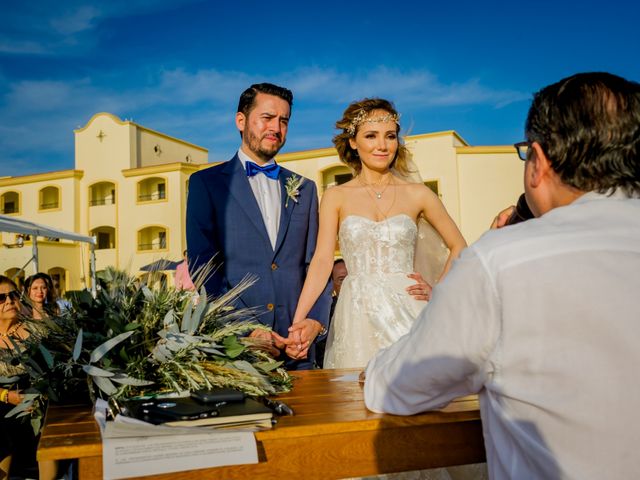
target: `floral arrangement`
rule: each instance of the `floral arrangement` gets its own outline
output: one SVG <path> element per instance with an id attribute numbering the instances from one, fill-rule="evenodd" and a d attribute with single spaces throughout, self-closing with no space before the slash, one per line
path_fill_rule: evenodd
<path id="1" fill-rule="evenodd" d="M 245 335 L 256 328 L 266 328 L 253 319 L 257 312 L 250 309 L 235 309 L 232 302 L 255 281 L 248 279 L 221 297 L 208 302 L 204 288 L 198 293 L 178 290 L 167 286 L 151 289 L 123 272 L 110 268 L 101 273 L 101 287 L 95 299 L 88 291 L 75 292 L 71 297 L 72 307 L 61 315 L 45 320 L 44 328 L 35 321 L 25 321 L 32 334 L 25 342 L 14 342 L 10 363 L 28 377 L 29 383 L 23 402 L 7 415 L 30 416 L 35 432 L 39 431 L 46 399 L 59 403 L 89 402 L 97 397 L 115 399 L 216 387 L 235 388 L 255 397 L 275 394 L 290 390 L 291 380 L 281 362 L 272 359 L 260 341 Z M 14 385 L 20 377 L 0 377 L 0 384 Z"/>

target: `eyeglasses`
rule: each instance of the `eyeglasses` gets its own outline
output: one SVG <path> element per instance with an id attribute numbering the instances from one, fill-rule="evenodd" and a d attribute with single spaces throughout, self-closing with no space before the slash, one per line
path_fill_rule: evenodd
<path id="1" fill-rule="evenodd" d="M 13 301 L 18 301 L 20 298 L 20 293 L 15 290 L 13 290 L 6 293 L 0 293 L 0 303 L 2 303 L 6 302 L 6 299 L 9 298 Z"/>
<path id="2" fill-rule="evenodd" d="M 527 160 L 531 145 L 531 142 L 527 141 L 522 141 L 524 142 L 519 142 L 514 144 L 514 146 L 517 152 L 518 156 L 521 160 L 525 161 Z"/>

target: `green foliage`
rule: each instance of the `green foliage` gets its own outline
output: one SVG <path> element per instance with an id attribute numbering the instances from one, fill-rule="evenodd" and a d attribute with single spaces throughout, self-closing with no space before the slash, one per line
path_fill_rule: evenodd
<path id="1" fill-rule="evenodd" d="M 120 271 L 108 268 L 101 276 L 102 285 L 95 298 L 87 291 L 73 292 L 69 297 L 73 307 L 60 316 L 46 320 L 44 329 L 35 322 L 26 322 L 33 335 L 14 350 L 12 364 L 21 366 L 31 382 L 23 403 L 13 410 L 16 415 L 31 414 L 33 427 L 39 430 L 45 399 L 63 403 L 87 402 L 96 397 L 115 398 L 181 391 L 217 386 L 235 388 L 253 396 L 270 395 L 290 390 L 291 380 L 281 363 L 269 356 L 257 341 L 245 336 L 253 329 L 263 327 L 248 319 L 253 317 L 251 310 L 238 310 L 230 307 L 238 295 L 252 283 L 249 279 L 234 290 L 208 303 L 204 290 L 197 294 L 166 287 L 152 290 Z M 0 378 L 0 383 L 9 383 L 16 379 Z"/>

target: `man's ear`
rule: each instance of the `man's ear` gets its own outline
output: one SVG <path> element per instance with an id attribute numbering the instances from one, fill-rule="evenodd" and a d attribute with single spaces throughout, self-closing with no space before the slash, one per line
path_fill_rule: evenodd
<path id="1" fill-rule="evenodd" d="M 243 132 L 245 127 L 246 121 L 246 116 L 241 112 L 237 112 L 235 122 L 237 127 L 240 132 Z"/>
<path id="2" fill-rule="evenodd" d="M 531 186 L 535 188 L 539 186 L 542 181 L 549 176 L 550 172 L 553 171 L 551 167 L 550 162 L 546 154 L 538 142 L 533 142 L 531 146 L 533 151 L 530 157 L 527 161 L 531 163 L 529 171 L 529 179 Z"/>

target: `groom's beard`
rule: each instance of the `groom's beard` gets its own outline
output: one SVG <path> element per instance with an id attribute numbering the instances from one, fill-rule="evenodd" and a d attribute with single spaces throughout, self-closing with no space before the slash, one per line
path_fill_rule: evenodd
<path id="1" fill-rule="evenodd" d="M 284 145 L 285 141 L 280 133 L 265 133 L 263 136 L 259 137 L 253 133 L 249 128 L 246 132 L 246 144 L 251 152 L 253 152 L 257 157 L 266 162 L 274 157 Z M 267 143 L 264 139 L 268 134 L 276 137 L 278 141 L 274 143 L 270 142 Z"/>

